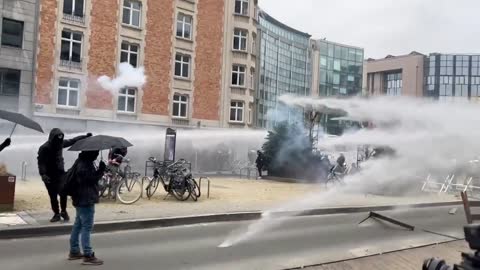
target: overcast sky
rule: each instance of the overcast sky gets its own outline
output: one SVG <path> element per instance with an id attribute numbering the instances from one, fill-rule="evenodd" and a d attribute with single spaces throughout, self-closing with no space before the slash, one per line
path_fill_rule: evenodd
<path id="1" fill-rule="evenodd" d="M 390 54 L 396 55 L 408 53 L 415 50 L 425 54 L 433 52 L 464 53 L 480 53 L 480 0 L 259 0 L 259 6 L 273 17 L 294 28 L 310 34 L 315 38 L 325 38 L 332 41 L 348 44 L 365 48 L 365 57 L 380 58 Z"/>

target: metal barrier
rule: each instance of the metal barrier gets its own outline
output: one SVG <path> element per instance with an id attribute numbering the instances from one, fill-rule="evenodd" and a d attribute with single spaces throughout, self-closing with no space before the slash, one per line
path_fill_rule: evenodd
<path id="1" fill-rule="evenodd" d="M 199 197 L 201 196 L 202 182 L 203 179 L 206 179 L 207 181 L 207 198 L 210 198 L 210 186 L 211 182 L 209 178 L 207 177 L 200 177 L 199 182 L 199 193 L 200 191 Z"/>
<path id="2" fill-rule="evenodd" d="M 250 179 L 251 175 L 251 171 L 253 170 L 254 171 L 254 175 L 255 179 L 259 176 L 258 171 L 259 170 L 255 167 L 246 166 L 246 167 L 241 168 L 240 171 L 239 176 L 240 174 L 240 178 L 242 178 L 244 170 L 246 172 L 245 177 L 246 175 L 247 179 Z"/>
<path id="3" fill-rule="evenodd" d="M 471 183 L 473 179 L 473 177 L 466 177 L 463 184 L 459 183 L 453 183 L 453 181 L 455 177 L 451 177 L 449 181 L 442 192 L 446 193 L 451 191 L 456 193 L 456 192 L 460 191 L 462 192 L 466 192 Z M 452 189 L 453 187 L 453 191 Z"/>
<path id="4" fill-rule="evenodd" d="M 432 179 L 432 175 L 430 174 L 429 174 L 423 184 L 421 191 L 424 192 L 432 192 L 432 188 L 434 189 L 433 191 L 439 193 L 439 194 L 444 192 L 444 188 L 446 190 L 448 182 L 449 184 L 455 176 L 456 175 L 448 175 L 446 176 L 444 181 L 443 182 Z M 434 188 L 438 188 L 440 185 L 440 189 L 438 191 Z"/>

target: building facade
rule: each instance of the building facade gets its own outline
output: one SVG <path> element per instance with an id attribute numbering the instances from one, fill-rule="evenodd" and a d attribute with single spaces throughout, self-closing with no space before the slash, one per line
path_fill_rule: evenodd
<path id="1" fill-rule="evenodd" d="M 436 99 L 441 101 L 458 102 L 472 101 L 476 102 L 480 101 L 480 55 L 476 54 L 445 54 L 433 53 L 425 58 L 425 80 L 424 96 Z"/>
<path id="2" fill-rule="evenodd" d="M 363 62 L 364 56 L 364 50 L 361 48 L 337 43 L 325 40 L 316 40 L 311 42 L 315 51 L 313 56 L 315 69 L 314 76 L 315 86 L 314 96 L 324 97 L 353 96 L 360 94 L 362 90 Z"/>
<path id="3" fill-rule="evenodd" d="M 234 1 L 226 0 L 225 13 L 225 32 L 223 50 L 222 93 L 219 100 L 221 108 L 220 115 L 223 127 L 239 128 L 252 127 L 253 125 L 254 100 L 256 91 L 256 72 L 257 52 L 258 48 L 257 43 L 258 5 L 257 0 L 238 0 Z"/>
<path id="4" fill-rule="evenodd" d="M 255 12 L 257 8 L 257 0 L 107 0 L 97 1 L 75 0 L 41 0 L 40 6 L 38 62 L 35 84 L 35 117 L 47 127 L 62 125 L 67 130 L 81 130 L 98 126 L 122 126 L 130 124 L 140 124 L 182 127 L 249 127 L 249 108 L 253 108 L 253 95 L 255 91 L 249 79 L 255 72 L 256 59 L 254 51 L 256 35 Z M 135 67 L 144 67 L 148 82 L 140 89 L 127 85 L 118 91 L 110 91 L 102 88 L 96 80 L 101 76 L 116 77 L 120 64 L 125 62 Z"/>
<path id="5" fill-rule="evenodd" d="M 258 64 L 259 69 L 258 76 L 258 89 L 256 97 L 256 123 L 257 127 L 271 129 L 276 122 L 287 120 L 291 121 L 302 120 L 302 111 L 298 109 L 287 108 L 278 102 L 278 97 L 286 94 L 304 96 L 309 96 L 311 92 L 312 66 L 311 61 L 310 35 L 291 28 L 276 20 L 265 12 L 261 11 L 259 15 L 259 26 L 258 30 L 260 47 Z"/>
<path id="6" fill-rule="evenodd" d="M 390 55 L 383 59 L 376 60 L 372 59 L 365 60 L 364 77 L 365 95 L 371 95 L 405 96 L 416 97 L 422 97 L 424 94 L 424 68 L 425 56 L 417 52 L 413 52 L 407 55 L 395 56 Z"/>
<path id="7" fill-rule="evenodd" d="M 32 114 L 32 98 L 35 61 L 34 52 L 36 47 L 38 2 L 37 0 L 0 0 L 0 28 L 2 32 L 0 40 L 0 109 L 19 112 L 28 115 Z"/>

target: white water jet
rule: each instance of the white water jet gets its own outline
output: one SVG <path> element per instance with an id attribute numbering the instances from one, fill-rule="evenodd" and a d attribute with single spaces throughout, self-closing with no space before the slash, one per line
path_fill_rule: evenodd
<path id="1" fill-rule="evenodd" d="M 476 127 L 480 126 L 480 106 L 476 104 L 468 104 L 442 103 L 429 100 L 398 97 L 383 97 L 367 99 L 354 98 L 350 99 L 315 99 L 287 96 L 283 96 L 279 98 L 286 105 L 320 110 L 325 108 L 345 111 L 348 115 L 348 119 L 373 122 L 377 127 L 370 129 L 366 129 L 323 140 L 319 143 L 322 148 L 333 149 L 338 145 L 347 146 L 369 145 L 388 146 L 396 150 L 396 157 L 377 160 L 372 160 L 362 163 L 362 172 L 345 178 L 346 185 L 326 192 L 314 192 L 304 199 L 288 202 L 278 209 L 286 209 L 294 211 L 300 211 L 323 205 L 342 193 L 359 194 L 401 195 L 420 190 L 422 178 L 429 174 L 444 176 L 452 171 L 461 174 L 469 170 L 480 172 L 480 168 L 467 161 L 477 158 L 480 154 L 480 130 Z M 239 232 L 238 230 L 231 233 L 222 245 L 231 246 L 254 238 L 282 224 L 286 218 L 276 218 L 266 215 Z"/>

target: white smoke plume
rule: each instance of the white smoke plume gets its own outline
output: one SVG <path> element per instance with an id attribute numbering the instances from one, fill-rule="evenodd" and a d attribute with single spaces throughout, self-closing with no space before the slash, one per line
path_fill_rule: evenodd
<path id="1" fill-rule="evenodd" d="M 114 78 L 111 78 L 105 75 L 98 78 L 98 83 L 105 89 L 110 91 L 114 93 L 118 92 L 121 88 L 127 87 L 135 87 L 141 89 L 146 82 L 147 78 L 143 67 L 135 68 L 128 63 L 121 63 L 119 66 L 118 76 Z"/>
<path id="2" fill-rule="evenodd" d="M 391 195 L 400 196 L 419 191 L 427 173 L 442 179 L 448 174 L 455 174 L 458 182 L 463 183 L 465 176 L 479 175 L 477 158 L 480 154 L 480 129 L 480 106 L 472 103 L 443 103 L 430 100 L 395 97 L 382 97 L 366 99 L 357 98 L 349 99 L 316 99 L 286 96 L 279 98 L 283 104 L 321 111 L 343 111 L 349 114 L 346 118 L 358 121 L 369 121 L 375 124 L 375 128 L 347 133 L 340 137 L 325 139 L 318 143 L 322 148 L 333 149 L 337 146 L 379 145 L 392 147 L 397 152 L 395 157 L 368 161 L 361 164 L 360 173 L 347 177 L 344 185 L 324 192 L 315 191 L 301 200 L 290 201 L 270 211 L 301 211 L 321 207 L 344 193 Z M 251 239 L 282 224 L 285 219 L 273 218 L 268 211 L 261 219 L 240 230 L 231 233 L 220 247 L 228 247 Z M 473 183 L 479 187 L 477 176 Z"/>

